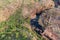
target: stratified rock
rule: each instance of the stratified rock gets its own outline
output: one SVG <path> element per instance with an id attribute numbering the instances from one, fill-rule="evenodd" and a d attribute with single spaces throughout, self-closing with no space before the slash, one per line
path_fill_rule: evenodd
<path id="1" fill-rule="evenodd" d="M 54 9 L 46 10 L 40 15 L 39 21 L 40 25 L 45 26 L 47 26 L 53 24 L 60 24 L 60 9 L 58 8 L 52 8 Z"/>
<path id="2" fill-rule="evenodd" d="M 51 38 L 53 40 L 60 40 L 60 9 L 58 8 L 52 8 L 54 9 L 47 10 L 41 14 L 39 21 L 39 24 L 45 27 L 45 29 L 43 33 L 43 36 Z"/>

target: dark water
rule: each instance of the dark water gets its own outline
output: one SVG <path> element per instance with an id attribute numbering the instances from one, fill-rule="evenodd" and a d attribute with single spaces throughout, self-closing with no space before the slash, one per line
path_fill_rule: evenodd
<path id="1" fill-rule="evenodd" d="M 39 34 L 43 33 L 44 32 L 44 28 L 38 23 L 39 17 L 41 14 L 41 13 L 37 14 L 36 13 L 36 18 L 32 19 L 31 19 L 30 23 L 32 28 L 34 27 L 40 29 L 38 30 L 35 29 L 35 31 Z M 41 31 L 40 32 L 40 30 L 41 30 Z"/>

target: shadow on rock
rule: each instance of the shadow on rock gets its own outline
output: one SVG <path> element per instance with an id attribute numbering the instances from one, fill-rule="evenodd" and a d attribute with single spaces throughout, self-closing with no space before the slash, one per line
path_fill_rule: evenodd
<path id="1" fill-rule="evenodd" d="M 36 17 L 37 18 L 31 19 L 30 24 L 31 24 L 31 28 L 39 34 L 42 35 L 40 34 L 44 32 L 44 28 L 38 23 L 39 17 L 41 14 L 42 13 L 38 13 L 37 12 Z"/>

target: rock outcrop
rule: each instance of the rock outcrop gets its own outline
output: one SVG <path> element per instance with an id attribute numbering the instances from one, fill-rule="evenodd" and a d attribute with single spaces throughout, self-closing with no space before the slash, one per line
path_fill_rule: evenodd
<path id="1" fill-rule="evenodd" d="M 39 24 L 45 27 L 45 29 L 43 33 L 43 37 L 44 35 L 46 38 L 46 36 L 52 39 L 53 40 L 60 40 L 60 9 L 58 8 L 52 8 L 54 9 L 47 10 L 41 14 L 39 21 Z"/>
<path id="2" fill-rule="evenodd" d="M 52 8 L 54 9 L 46 10 L 41 14 L 38 22 L 43 26 L 47 26 L 53 24 L 60 24 L 60 9 L 58 8 Z"/>

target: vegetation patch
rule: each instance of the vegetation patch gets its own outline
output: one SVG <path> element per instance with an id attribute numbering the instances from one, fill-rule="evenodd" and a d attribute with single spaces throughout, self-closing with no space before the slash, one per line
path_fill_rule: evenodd
<path id="1" fill-rule="evenodd" d="M 4 22 L 0 23 L 0 40 L 34 40 L 35 39 L 35 40 L 38 40 L 38 39 L 40 40 L 40 39 L 42 40 L 41 38 L 43 37 L 38 37 L 35 32 L 31 31 L 27 27 L 23 26 L 26 21 L 29 24 L 30 21 L 29 19 L 26 20 L 26 19 L 25 19 L 22 17 L 21 12 L 23 10 L 19 9 L 16 12 L 14 12 L 14 14 L 10 16 L 9 20 L 6 21 Z M 35 38 L 34 37 L 35 37 Z M 34 38 L 34 39 L 33 39 Z"/>

